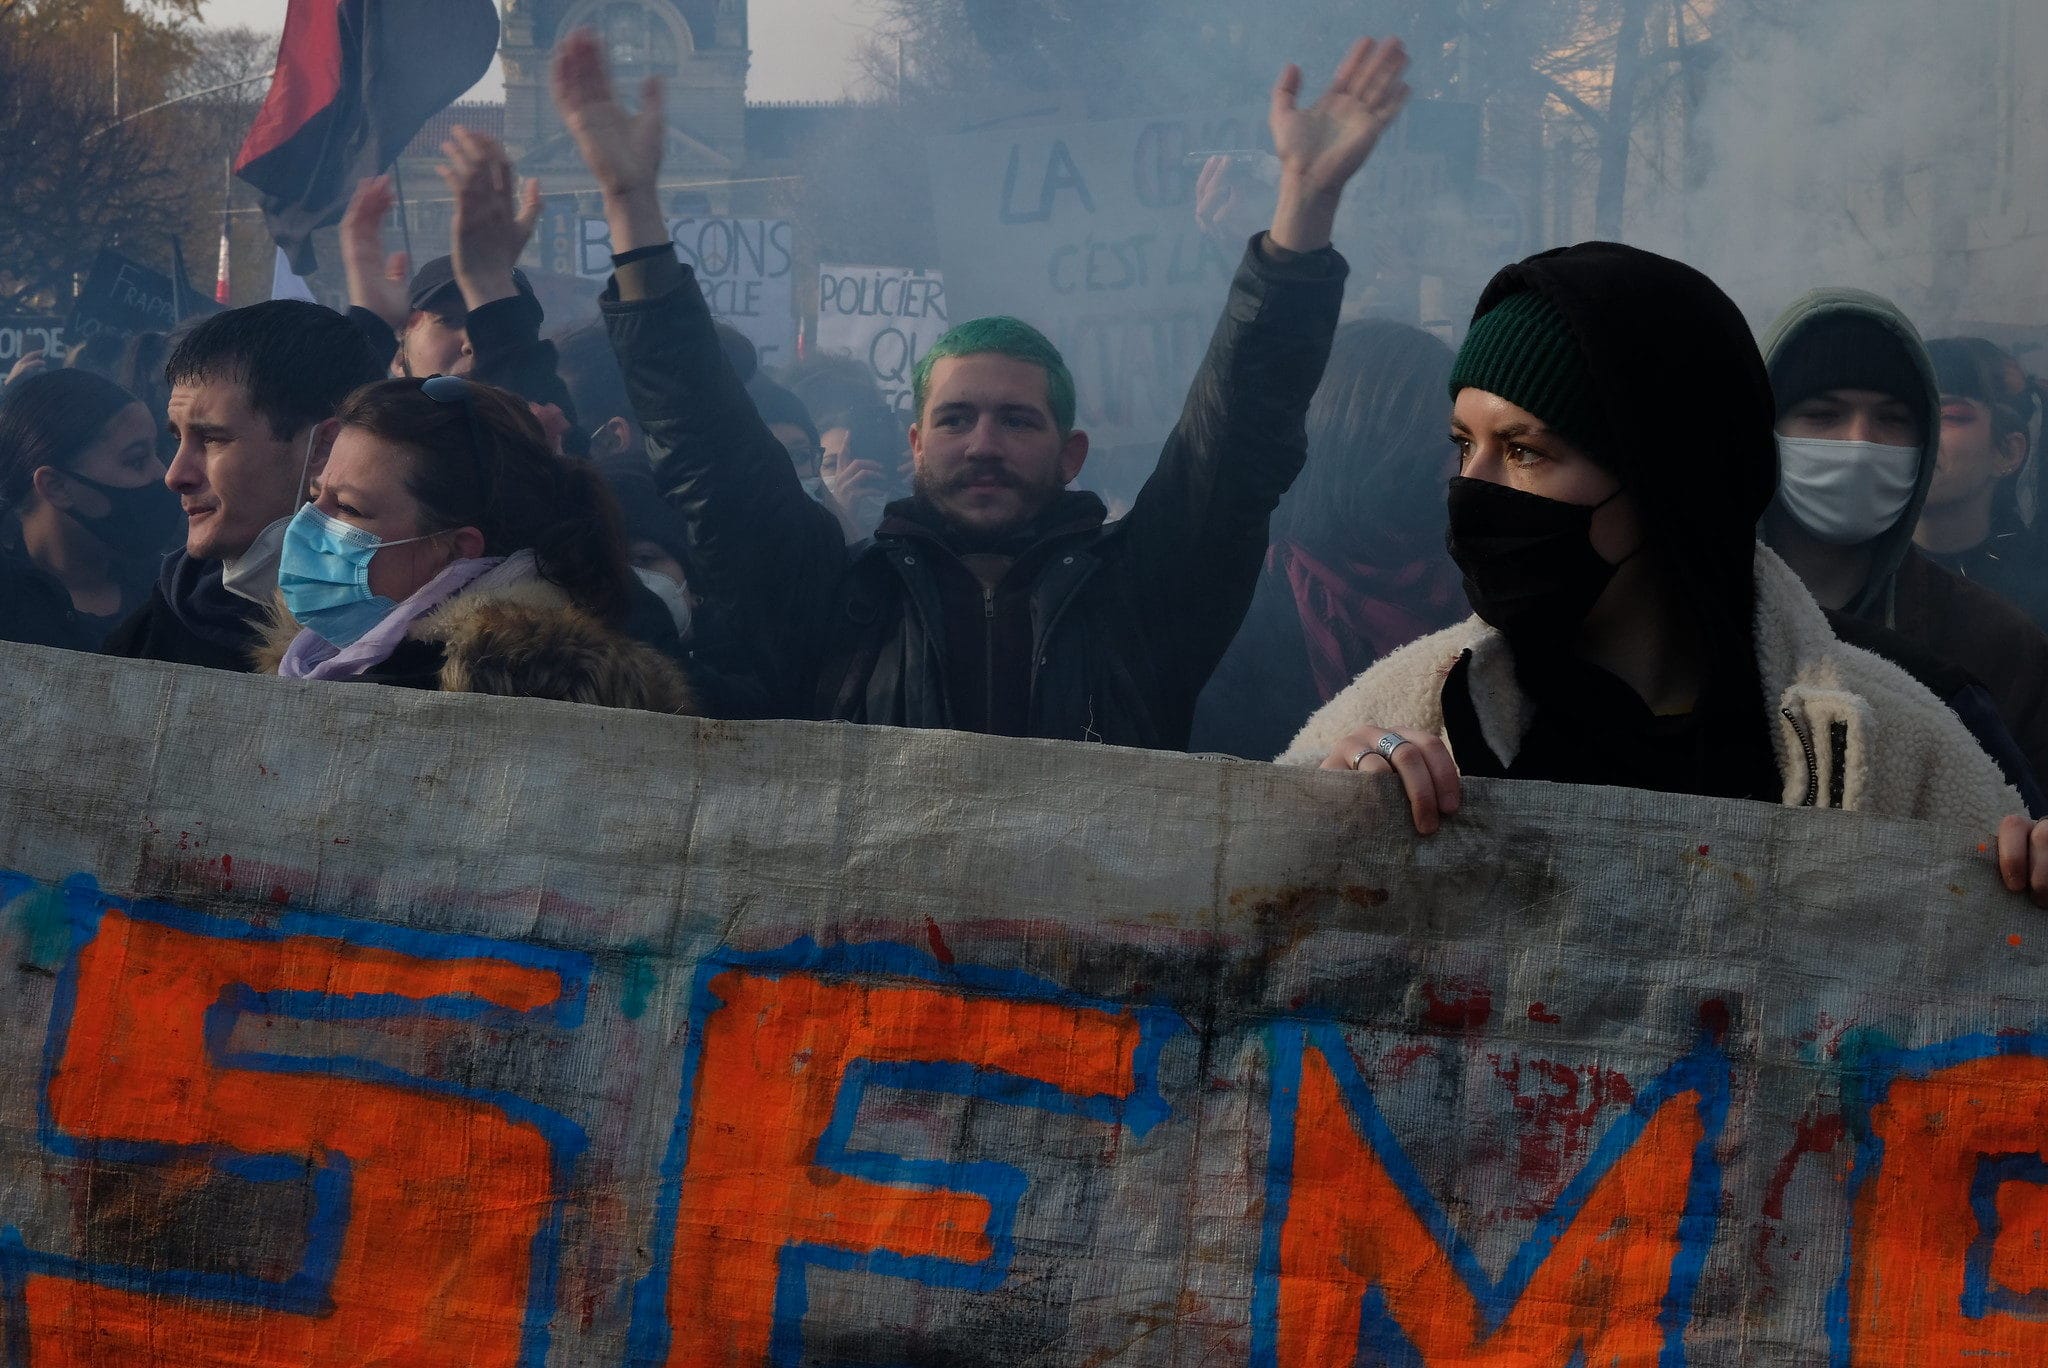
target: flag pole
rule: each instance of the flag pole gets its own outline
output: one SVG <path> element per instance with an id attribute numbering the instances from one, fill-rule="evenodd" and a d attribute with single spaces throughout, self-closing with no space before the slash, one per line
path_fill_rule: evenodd
<path id="1" fill-rule="evenodd" d="M 413 256 L 409 228 L 409 220 L 402 173 L 402 161 L 403 151 L 392 163 L 393 184 L 396 197 L 403 244 L 408 261 L 416 268 L 418 263 L 411 261 Z"/>

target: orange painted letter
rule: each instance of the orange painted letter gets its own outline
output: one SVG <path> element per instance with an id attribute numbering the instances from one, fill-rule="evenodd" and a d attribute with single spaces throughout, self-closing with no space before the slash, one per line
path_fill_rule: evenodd
<path id="1" fill-rule="evenodd" d="M 460 1018 L 566 1009 L 564 971 L 542 963 L 577 959 L 525 947 L 418 935 L 373 925 L 291 916 L 277 933 L 164 909 L 88 913 L 53 1028 L 62 1034 L 46 1096 L 54 1143 L 100 1161 L 178 1162 L 291 1172 L 321 1193 L 309 1232 L 307 1266 L 286 1283 L 94 1264 L 32 1254 L 24 1297 L 35 1368 L 144 1366 L 470 1368 L 520 1363 L 553 1307 L 531 1304 L 547 1281 L 536 1268 L 560 1198 L 557 1171 L 581 1139 L 565 1121 L 508 1101 L 481 1099 L 361 1060 L 273 1053 L 264 1019 Z M 166 1231 L 167 1235 L 233 1243 L 237 1230 Z"/>
<path id="2" fill-rule="evenodd" d="M 791 973 L 755 968 L 754 960 L 714 974 L 700 990 L 693 1045 L 697 1058 L 671 1159 L 672 1247 L 637 1310 L 632 1360 L 687 1365 L 793 1363 L 801 1356 L 806 1270 L 812 1264 L 914 1278 L 931 1285 L 987 1290 L 1007 1274 L 1009 1224 L 1025 1188 L 1022 1171 L 993 1162 L 913 1160 L 849 1147 L 862 1098 L 869 1088 L 968 1095 L 1086 1116 L 1142 1131 L 1164 1114 L 1148 1075 L 1164 1016 L 1098 1005 L 1021 1000 L 966 989 L 953 982 L 904 982 L 904 965 L 929 964 L 892 947 L 859 946 L 832 961 L 841 973 L 812 972 L 813 962 L 833 956 L 800 943 Z"/>
<path id="3" fill-rule="evenodd" d="M 1388 1129 L 1337 1028 L 1290 1024 L 1275 1028 L 1273 1127 L 1266 1240 L 1254 1310 L 1254 1363 L 1275 1368 L 1318 1368 L 1355 1363 L 1369 1344 L 1387 1361 L 1437 1368 L 1565 1368 L 1573 1364 L 1654 1366 L 1682 1339 L 1694 1279 L 1713 1236 L 1718 1187 L 1710 1143 L 1725 1108 L 1726 1060 L 1710 1049 L 1685 1058 L 1644 1091 L 1631 1113 L 1615 1123 L 1587 1164 L 1497 1282 L 1484 1273 Z"/>
<path id="4" fill-rule="evenodd" d="M 1948 1364 L 2048 1364 L 2048 1114 L 2048 1060 L 2029 1052 L 2045 1048 L 2040 1037 L 1971 1037 L 1898 1057 L 1896 1071 L 1870 1107 L 1868 1137 L 1858 1153 L 1845 1325 L 1835 1325 L 1837 1355 L 1860 1368 L 1927 1368 Z"/>

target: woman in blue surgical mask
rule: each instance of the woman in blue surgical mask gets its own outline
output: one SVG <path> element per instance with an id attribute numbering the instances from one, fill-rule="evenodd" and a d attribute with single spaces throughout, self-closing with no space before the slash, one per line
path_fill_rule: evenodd
<path id="1" fill-rule="evenodd" d="M 184 521 L 178 498 L 165 487 L 156 420 L 137 397 L 102 376 L 75 369 L 32 374 L 9 388 L 0 404 L 0 600 L 0 639 L 93 651 L 125 616 L 147 598 L 165 552 L 184 539 Z"/>
<path id="2" fill-rule="evenodd" d="M 286 530 L 279 566 L 279 601 L 258 656 L 257 667 L 291 678 L 370 681 L 421 688 L 553 699 L 666 712 L 695 712 L 689 685 L 673 661 L 621 632 L 634 589 L 615 502 L 590 466 L 557 455 L 522 401 L 501 391 L 457 377 L 388 380 L 359 390 L 342 405 L 334 447 L 305 505 Z"/>

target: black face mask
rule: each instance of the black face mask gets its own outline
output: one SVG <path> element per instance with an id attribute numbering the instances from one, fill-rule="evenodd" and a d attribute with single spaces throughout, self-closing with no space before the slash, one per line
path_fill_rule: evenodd
<path id="1" fill-rule="evenodd" d="M 1589 536 L 1593 515 L 1622 492 L 1592 506 L 1570 504 L 1485 481 L 1456 476 L 1449 483 L 1447 549 L 1463 573 L 1466 597 L 1479 617 L 1511 640 L 1568 649 L 1591 611 L 1619 569 L 1594 551 Z"/>
<path id="2" fill-rule="evenodd" d="M 158 558 L 183 539 L 187 523 L 179 498 L 158 480 L 136 487 L 111 486 L 67 470 L 65 477 L 98 492 L 109 504 L 108 513 L 92 517 L 70 509 L 69 516 L 121 558 L 139 560 Z"/>

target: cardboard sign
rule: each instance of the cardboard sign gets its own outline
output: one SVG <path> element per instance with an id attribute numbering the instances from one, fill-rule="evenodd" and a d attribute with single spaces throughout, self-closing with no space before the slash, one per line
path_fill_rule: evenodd
<path id="1" fill-rule="evenodd" d="M 906 268 L 826 265 L 820 267 L 817 340 L 821 351 L 843 353 L 864 361 L 889 403 L 908 420 L 914 419 L 913 376 L 917 363 L 949 326 L 942 274 Z"/>
<path id="2" fill-rule="evenodd" d="M 17 315 L 0 315 L 0 379 L 24 354 L 40 350 L 54 362 L 66 349 L 64 319 L 52 317 Z"/>
<path id="3" fill-rule="evenodd" d="M 70 318 L 67 335 L 73 344 L 108 334 L 123 338 L 147 331 L 169 332 L 185 317 L 219 312 L 222 307 L 209 297 L 178 286 L 170 275 L 144 265 L 115 251 L 103 248 L 96 256 Z"/>
<path id="4" fill-rule="evenodd" d="M 1417 839 L 1391 786 L 1353 776 L 1072 745 L 837 725 L 728 725 L 560 705 L 262 678 L 0 647 L 0 965 L 0 1322 L 10 1363 L 236 1365 L 1018 1364 L 1911 1365 L 2047 1362 L 2048 918 L 2002 890 L 1975 831 L 1604 789 L 1479 782 L 1439 836 Z"/>
<path id="5" fill-rule="evenodd" d="M 794 264 L 793 227 L 789 220 L 685 216 L 670 219 L 668 227 L 682 262 L 691 267 L 713 315 L 739 330 L 755 344 L 763 368 L 781 367 L 794 358 L 796 328 L 793 295 Z M 610 226 L 601 218 L 578 219 L 575 274 L 600 280 L 612 273 Z"/>

